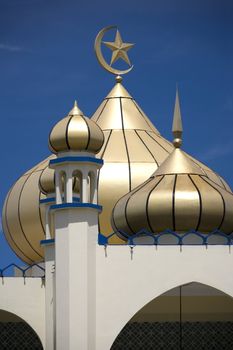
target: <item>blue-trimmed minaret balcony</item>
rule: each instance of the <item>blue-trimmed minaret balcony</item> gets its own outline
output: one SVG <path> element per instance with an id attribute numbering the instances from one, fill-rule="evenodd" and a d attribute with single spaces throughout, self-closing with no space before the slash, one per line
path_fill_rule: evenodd
<path id="1" fill-rule="evenodd" d="M 57 158 L 50 160 L 50 168 L 55 170 L 55 181 L 56 205 L 60 205 L 60 207 L 64 207 L 69 203 L 89 204 L 95 206 L 97 205 L 97 172 L 103 163 L 102 159 L 96 158 L 96 154 L 100 151 L 104 141 L 104 136 L 102 131 L 96 123 L 84 116 L 82 112 L 78 107 L 76 101 L 74 107 L 67 116 L 56 124 L 52 130 L 49 137 L 49 144 L 51 151 L 57 155 Z"/>

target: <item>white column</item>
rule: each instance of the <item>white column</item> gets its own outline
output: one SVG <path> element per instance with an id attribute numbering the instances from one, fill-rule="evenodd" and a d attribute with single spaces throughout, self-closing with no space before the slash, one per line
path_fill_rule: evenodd
<path id="1" fill-rule="evenodd" d="M 95 313 L 96 283 L 96 247 L 98 235 L 98 209 L 86 208 L 70 208 L 55 210 L 54 214 L 56 235 L 55 239 L 56 281 L 56 350 L 95 350 L 95 321 L 96 317 Z"/>
<path id="2" fill-rule="evenodd" d="M 98 200 L 98 195 L 97 182 L 97 178 L 98 174 L 97 171 L 95 171 L 94 176 L 94 181 L 93 179 L 94 183 L 94 188 L 93 203 L 96 204 L 97 204 Z"/>
<path id="3" fill-rule="evenodd" d="M 68 169 L 66 173 L 66 184 L 64 184 L 66 187 L 66 192 L 65 190 L 66 196 L 65 200 L 66 202 L 67 203 L 72 203 L 73 201 L 73 184 L 72 173 L 72 169 Z"/>
<path id="4" fill-rule="evenodd" d="M 88 173 L 85 168 L 82 172 L 82 197 L 81 201 L 84 203 L 88 203 L 89 201 L 89 186 Z"/>
<path id="5" fill-rule="evenodd" d="M 45 225 L 46 231 L 46 240 L 43 241 L 42 244 L 44 248 L 45 262 L 45 350 L 55 350 L 55 290 L 54 286 L 55 280 L 54 274 L 55 264 L 55 250 L 54 241 L 51 236 L 51 232 L 53 229 L 52 218 L 49 212 L 49 206 L 47 203 L 45 210 L 45 215 L 46 221 Z"/>
<path id="6" fill-rule="evenodd" d="M 56 202 L 57 204 L 61 204 L 62 202 L 62 197 L 61 180 L 60 176 L 59 171 L 58 169 L 55 169 L 55 179 L 56 195 Z"/>
<path id="7" fill-rule="evenodd" d="M 45 261 L 45 304 L 46 310 L 45 308 L 46 325 L 45 323 L 46 333 L 45 350 L 55 350 L 55 304 L 54 281 L 54 256 L 55 254 L 54 243 L 44 243 Z"/>

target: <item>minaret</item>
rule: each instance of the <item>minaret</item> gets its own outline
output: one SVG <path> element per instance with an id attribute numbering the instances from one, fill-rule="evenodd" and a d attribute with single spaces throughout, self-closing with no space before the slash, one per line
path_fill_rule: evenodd
<path id="1" fill-rule="evenodd" d="M 104 138 L 102 131 L 95 122 L 84 116 L 75 101 L 74 107 L 67 116 L 56 124 L 50 134 L 49 141 L 50 149 L 58 156 L 50 161 L 50 167 L 55 173 L 55 185 L 56 201 L 49 209 L 49 214 L 52 219 L 54 229 L 55 249 L 55 257 L 56 331 L 56 350 L 73 350 L 78 349 L 87 350 L 95 350 L 95 271 L 96 247 L 98 239 L 98 217 L 101 207 L 97 203 L 97 174 L 104 161 L 95 157 L 103 144 Z"/>

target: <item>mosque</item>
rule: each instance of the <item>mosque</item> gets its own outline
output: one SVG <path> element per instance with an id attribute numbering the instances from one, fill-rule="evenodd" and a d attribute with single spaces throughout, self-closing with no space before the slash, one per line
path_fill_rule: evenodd
<path id="1" fill-rule="evenodd" d="M 76 102 L 70 112 L 53 127 L 49 134 L 50 156 L 21 176 L 11 188 L 5 200 L 2 217 L 4 234 L 11 248 L 27 265 L 22 268 L 15 266 L 15 277 L 5 277 L 1 270 L 0 326 L 1 330 L 0 349 L 88 350 L 213 349 L 233 349 L 233 280 L 230 266 L 233 266 L 232 242 L 233 222 L 233 194 L 229 186 L 218 174 L 185 152 L 182 143 L 182 122 L 178 91 L 176 95 L 172 129 L 174 138 L 172 144 L 163 137 L 123 85 L 121 76 L 133 69 L 127 53 L 134 44 L 124 43 L 117 28 L 107 26 L 96 36 L 95 47 L 97 58 L 102 67 L 116 76 L 116 83 L 91 118 L 86 117 Z M 112 51 L 111 63 L 107 64 L 101 49 L 103 45 Z M 105 33 L 116 29 L 115 41 L 111 42 L 102 41 Z M 112 67 L 119 58 L 130 67 L 124 71 Z"/>

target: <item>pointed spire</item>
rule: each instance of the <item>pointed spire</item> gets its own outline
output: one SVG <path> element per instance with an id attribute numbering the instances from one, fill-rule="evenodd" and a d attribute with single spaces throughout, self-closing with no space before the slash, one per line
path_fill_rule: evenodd
<path id="1" fill-rule="evenodd" d="M 183 131 L 181 114 L 180 107 L 179 97 L 178 88 L 176 90 L 176 97 L 174 110 L 173 121 L 172 130 L 174 138 L 173 143 L 176 148 L 180 148 L 180 147 L 182 143 L 182 133 Z"/>
<path id="2" fill-rule="evenodd" d="M 77 102 L 77 100 L 75 100 L 74 105 L 73 107 L 69 113 L 70 117 L 72 115 L 82 115 L 83 117 L 83 113 L 79 108 Z"/>

